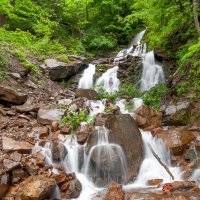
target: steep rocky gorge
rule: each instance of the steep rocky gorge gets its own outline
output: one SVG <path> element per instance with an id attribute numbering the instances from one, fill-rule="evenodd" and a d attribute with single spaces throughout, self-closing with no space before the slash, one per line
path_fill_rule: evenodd
<path id="1" fill-rule="evenodd" d="M 60 199 L 70 199 L 78 197 L 85 186 L 79 179 L 79 166 L 74 166 L 69 170 L 65 159 L 70 159 L 70 143 L 65 146 L 65 141 L 74 142 L 79 145 L 80 157 L 79 165 L 83 164 L 85 149 L 88 154 L 98 141 L 96 137 L 99 133 L 95 126 L 105 127 L 109 130 L 108 138 L 110 143 L 115 145 L 109 147 L 109 151 L 118 152 L 118 145 L 122 148 L 127 160 L 128 172 L 127 177 L 122 173 L 120 165 L 121 157 L 108 157 L 107 151 L 103 152 L 99 162 L 98 158 L 99 148 L 96 149 L 91 157 L 92 168 L 98 171 L 99 176 L 93 172 L 92 177 L 94 183 L 99 186 L 107 186 L 111 180 L 124 184 L 136 180 L 140 168 L 145 156 L 144 146 L 139 128 L 145 130 L 155 140 L 160 139 L 170 149 L 172 165 L 180 168 L 183 181 L 170 181 L 169 185 L 164 184 L 162 179 L 158 180 L 160 177 L 149 179 L 147 185 L 163 188 L 163 192 L 141 191 L 136 192 L 133 188 L 125 191 L 116 183 L 110 184 L 106 195 L 102 192 L 93 191 L 92 199 L 98 199 L 98 195 L 102 199 L 136 199 L 140 198 L 147 199 L 198 199 L 200 192 L 198 186 L 199 176 L 198 172 L 200 165 L 200 142 L 199 137 L 200 127 L 187 118 L 191 117 L 191 103 L 183 101 L 177 102 L 166 101 L 158 112 L 147 106 L 141 106 L 135 110 L 135 120 L 128 114 L 123 114 L 119 107 L 109 100 L 105 101 L 105 108 L 106 112 L 97 113 L 93 125 L 77 126 L 73 131 L 74 136 L 70 134 L 73 128 L 68 125 L 61 126 L 60 120 L 63 115 L 70 115 L 69 110 L 79 114 L 83 109 L 88 115 L 91 111 L 87 101 L 99 99 L 98 93 L 90 89 L 79 89 L 75 92 L 53 81 L 61 79 L 68 79 L 74 75 L 79 76 L 88 65 L 86 59 L 72 56 L 70 65 L 53 59 L 46 60 L 45 65 L 42 65 L 43 75 L 36 75 L 30 74 L 25 78 L 20 75 L 20 71 L 11 72 L 9 79 L 1 80 L 0 91 L 0 133 L 1 141 L 0 160 L 1 164 L 0 175 L 1 179 L 0 188 L 0 197 L 4 199 L 44 199 L 57 198 L 60 190 Z M 125 61 L 119 63 L 118 78 L 125 82 L 138 82 L 141 75 L 141 58 L 134 56 L 129 56 Z M 99 69 L 107 70 L 112 68 L 114 64 L 104 59 L 99 65 Z M 71 80 L 75 83 L 70 88 L 78 87 L 77 81 Z M 99 104 L 92 108 L 99 110 Z M 99 70 L 97 76 L 101 75 L 103 71 Z M 88 148 L 83 149 L 87 142 Z M 77 158 L 73 156 L 71 162 Z M 105 175 L 110 178 L 104 180 Z M 75 136 L 77 140 L 73 141 Z M 190 181 L 196 181 L 196 184 Z M 46 77 L 47 73 L 50 78 Z"/>

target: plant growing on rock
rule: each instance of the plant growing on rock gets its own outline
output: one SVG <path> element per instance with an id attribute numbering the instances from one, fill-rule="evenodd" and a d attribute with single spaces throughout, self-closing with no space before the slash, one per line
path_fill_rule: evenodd
<path id="1" fill-rule="evenodd" d="M 88 116 L 85 110 L 80 111 L 78 112 L 69 110 L 67 114 L 68 115 L 64 115 L 61 120 L 61 126 L 63 126 L 67 125 L 71 127 L 72 132 L 72 134 L 74 130 L 80 126 L 81 122 L 86 121 L 89 126 L 92 126 L 94 124 L 94 120 L 95 116 Z"/>

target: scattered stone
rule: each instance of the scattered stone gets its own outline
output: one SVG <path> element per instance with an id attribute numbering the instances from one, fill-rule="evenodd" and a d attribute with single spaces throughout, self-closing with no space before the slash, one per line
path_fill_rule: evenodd
<path id="1" fill-rule="evenodd" d="M 149 131 L 161 126 L 162 120 L 162 113 L 158 111 L 154 110 L 151 108 L 147 106 L 141 106 L 135 111 L 136 117 L 135 116 L 136 123 L 137 123 L 139 127 L 143 128 L 152 127 L 148 129 Z"/>
<path id="2" fill-rule="evenodd" d="M 6 111 L 6 115 L 11 116 L 15 116 L 16 114 L 14 111 L 10 110 L 11 111 Z"/>
<path id="3" fill-rule="evenodd" d="M 20 164 L 21 163 L 17 162 L 7 159 L 6 158 L 3 162 L 4 167 L 5 167 L 8 172 L 11 171 L 19 166 Z"/>
<path id="4" fill-rule="evenodd" d="M 78 198 L 82 190 L 82 186 L 79 180 L 75 178 L 76 179 L 73 179 L 67 182 L 67 184 L 63 186 L 63 189 L 67 189 L 66 192 L 62 192 L 61 195 L 62 198 L 67 199 Z M 69 183 L 69 187 L 68 185 Z"/>
<path id="5" fill-rule="evenodd" d="M 7 137 L 3 136 L 2 137 L 2 150 L 5 152 L 12 152 L 17 151 L 19 153 L 26 154 L 30 154 L 32 150 L 34 147 L 35 146 L 27 142 L 23 141 L 17 141 Z"/>
<path id="6" fill-rule="evenodd" d="M 23 94 L 19 92 L 17 92 L 11 88 L 7 86 L 1 85 L 0 86 L 0 99 L 5 101 L 9 103 L 21 105 L 23 103 L 27 100 L 27 94 Z"/>
<path id="7" fill-rule="evenodd" d="M 89 100 L 98 100 L 98 94 L 95 90 L 89 89 L 78 89 L 75 94 L 76 97 L 84 97 L 88 99 Z"/>
<path id="8" fill-rule="evenodd" d="M 29 176 L 28 175 L 22 168 L 18 168 L 13 170 L 12 171 L 12 183 L 14 184 L 18 183 L 23 179 Z"/>
<path id="9" fill-rule="evenodd" d="M 10 73 L 10 76 L 15 79 L 21 79 L 21 77 L 19 73 Z"/>
<path id="10" fill-rule="evenodd" d="M 43 126 L 40 132 L 40 136 L 39 137 L 41 138 L 39 139 L 47 137 L 49 134 L 49 127 L 45 126 L 44 128 Z"/>
<path id="11" fill-rule="evenodd" d="M 45 177 L 46 176 L 40 175 L 38 175 L 33 177 L 34 176 L 29 177 L 19 184 L 18 187 L 15 188 L 15 190 L 11 191 L 11 196 L 14 192 L 14 196 L 22 199 L 37 200 L 35 199 L 40 200 L 49 199 L 54 190 L 56 186 L 56 183 L 54 179 Z"/>
<path id="12" fill-rule="evenodd" d="M 125 194 L 122 188 L 123 187 L 119 185 L 115 182 L 111 182 L 109 186 L 108 187 L 107 193 L 106 194 L 104 200 L 124 200 L 125 198 Z"/>
<path id="13" fill-rule="evenodd" d="M 58 184 L 62 183 L 66 181 L 67 174 L 63 172 L 63 173 L 53 175 L 52 178 L 54 178 L 57 184 Z"/>
<path id="14" fill-rule="evenodd" d="M 0 178 L 0 199 L 4 197 L 6 194 L 9 188 L 9 175 L 7 174 L 3 174 L 5 175 L 1 175 Z"/>
<path id="15" fill-rule="evenodd" d="M 70 99 L 61 99 L 58 101 L 58 105 L 63 105 L 67 106 L 71 104 L 72 102 L 72 100 Z"/>
<path id="16" fill-rule="evenodd" d="M 15 108 L 17 112 L 22 113 L 37 112 L 38 112 L 38 111 L 40 107 L 39 105 L 33 103 L 33 98 L 28 98 L 26 102 L 24 104 L 20 106 L 16 106 Z"/>
<path id="17" fill-rule="evenodd" d="M 23 154 L 21 154 L 16 151 L 12 153 L 11 153 L 9 158 L 14 161 L 19 162 L 21 161 L 22 155 Z"/>
<path id="18" fill-rule="evenodd" d="M 52 122 L 51 125 L 51 130 L 55 132 L 56 131 L 59 129 L 59 123 L 57 122 Z"/>
<path id="19" fill-rule="evenodd" d="M 59 122 L 64 113 L 64 111 L 59 109 L 48 109 L 50 110 L 40 108 L 38 112 L 38 123 L 45 125 L 51 124 L 51 123 L 55 121 Z"/>

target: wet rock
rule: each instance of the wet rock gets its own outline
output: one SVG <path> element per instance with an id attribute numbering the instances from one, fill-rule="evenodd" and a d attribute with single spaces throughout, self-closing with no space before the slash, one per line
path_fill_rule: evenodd
<path id="1" fill-rule="evenodd" d="M 82 190 L 82 186 L 79 180 L 77 179 L 73 179 L 69 181 L 61 186 L 61 188 L 66 192 L 62 192 L 61 194 L 61 197 L 67 199 L 78 198 Z"/>
<path id="2" fill-rule="evenodd" d="M 143 151 L 143 144 L 141 134 L 133 118 L 128 114 L 121 114 L 119 115 L 111 115 L 107 118 L 106 123 L 106 127 L 110 130 L 109 137 L 109 141 L 116 144 L 120 145 L 122 148 L 126 157 L 129 169 L 129 180 L 132 179 L 132 180 L 136 177 L 141 163 L 143 159 L 144 152 Z"/>
<path id="3" fill-rule="evenodd" d="M 30 154 L 31 152 L 34 147 L 35 146 L 27 142 L 23 141 L 17 141 L 7 137 L 3 136 L 2 139 L 2 150 L 5 152 L 12 152 L 17 151 L 19 153 L 26 154 Z"/>
<path id="4" fill-rule="evenodd" d="M 189 181 L 177 181 L 170 183 L 166 183 L 163 187 L 163 191 L 165 192 L 169 191 L 173 192 L 174 191 L 187 191 L 193 189 L 198 188 L 198 186 L 195 182 Z"/>
<path id="5" fill-rule="evenodd" d="M 35 199 L 40 200 L 49 199 L 54 190 L 56 186 L 56 183 L 54 179 L 52 178 L 48 178 L 42 175 L 38 175 L 36 176 L 32 176 L 26 179 L 22 182 L 13 190 L 12 190 L 10 195 L 14 195 L 14 196 L 22 199 L 37 200 Z"/>
<path id="6" fill-rule="evenodd" d="M 148 186 L 155 186 L 159 187 L 159 186 L 163 181 L 163 179 L 150 179 L 152 180 L 148 180 L 147 183 Z"/>
<path id="7" fill-rule="evenodd" d="M 191 114 L 192 106 L 190 102 L 185 101 L 183 102 L 179 102 L 175 104 L 165 105 L 162 106 L 160 110 L 164 113 L 163 121 L 164 125 L 186 125 L 188 124 L 191 117 Z"/>
<path id="8" fill-rule="evenodd" d="M 101 113 L 97 114 L 97 115 L 95 119 L 95 126 L 104 126 L 105 124 L 106 118 L 105 114 Z"/>
<path id="9" fill-rule="evenodd" d="M 5 101 L 9 103 L 21 105 L 22 104 L 26 101 L 28 96 L 26 95 L 28 94 L 22 94 L 24 93 L 17 92 L 11 88 L 7 86 L 1 85 L 0 86 L 0 100 L 1 100 Z"/>
<path id="10" fill-rule="evenodd" d="M 125 194 L 122 188 L 122 186 L 114 182 L 111 182 L 106 193 L 104 200 L 124 200 L 125 198 Z"/>
<path id="11" fill-rule="evenodd" d="M 139 107 L 135 112 L 136 114 L 136 119 L 135 117 L 136 123 L 137 123 L 139 127 L 144 128 L 151 127 L 152 131 L 155 128 L 160 127 L 162 122 L 162 113 L 158 111 L 154 110 L 151 108 L 147 106 L 143 106 Z"/>
<path id="12" fill-rule="evenodd" d="M 59 184 L 65 182 L 67 177 L 67 174 L 63 172 L 63 173 L 53 175 L 52 178 L 54 178 L 57 184 Z"/>
<path id="13" fill-rule="evenodd" d="M 40 108 L 38 112 L 38 123 L 45 125 L 51 124 L 52 122 L 57 121 L 57 122 L 60 121 L 60 120 L 64 113 L 64 111 L 59 109 L 44 109 Z"/>
<path id="14" fill-rule="evenodd" d="M 67 150 L 63 144 L 62 143 L 54 142 L 53 141 L 52 148 L 52 156 L 53 160 L 58 162 L 64 160 L 64 158 L 65 158 L 67 154 Z"/>
<path id="15" fill-rule="evenodd" d="M 156 136 L 161 139 L 162 139 L 164 143 L 165 143 L 167 147 L 169 147 L 173 154 L 174 155 L 181 155 L 187 148 L 190 142 L 196 139 L 196 138 L 193 133 L 187 130 L 182 130 L 177 128 L 173 128 L 166 131 L 162 131 L 162 132 L 157 134 Z"/>
<path id="16" fill-rule="evenodd" d="M 78 57 L 77 59 L 71 62 L 67 63 L 58 61 L 55 59 L 46 59 L 45 62 L 47 69 L 49 72 L 49 76 L 53 81 L 57 80 L 64 79 L 71 77 L 71 76 L 76 74 L 80 72 L 89 66 L 86 64 L 85 60 L 80 60 Z"/>
<path id="17" fill-rule="evenodd" d="M 196 159 L 198 155 L 197 154 L 194 149 L 186 149 L 186 151 L 183 156 L 185 160 L 190 161 L 192 161 Z"/>
<path id="18" fill-rule="evenodd" d="M 84 97 L 88 99 L 89 100 L 98 100 L 98 94 L 95 90 L 89 89 L 78 89 L 75 94 L 76 97 Z"/>
<path id="19" fill-rule="evenodd" d="M 7 174 L 3 174 L 5 175 L 1 175 L 0 178 L 0 198 L 3 198 L 6 194 L 9 188 L 9 175 Z"/>
<path id="20" fill-rule="evenodd" d="M 40 107 L 41 106 L 33 103 L 33 99 L 32 98 L 28 98 L 26 102 L 22 105 L 20 106 L 16 106 L 15 108 L 17 112 L 22 113 L 37 112 L 39 109 Z"/>

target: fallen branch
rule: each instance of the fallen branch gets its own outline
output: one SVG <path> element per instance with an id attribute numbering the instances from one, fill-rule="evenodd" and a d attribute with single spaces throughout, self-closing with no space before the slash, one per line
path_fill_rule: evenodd
<path id="1" fill-rule="evenodd" d="M 172 180 L 174 180 L 174 176 L 173 175 L 168 168 L 161 160 L 155 152 L 149 144 L 148 146 L 150 149 L 152 153 L 157 160 L 165 169 L 170 176 L 171 176 Z"/>

